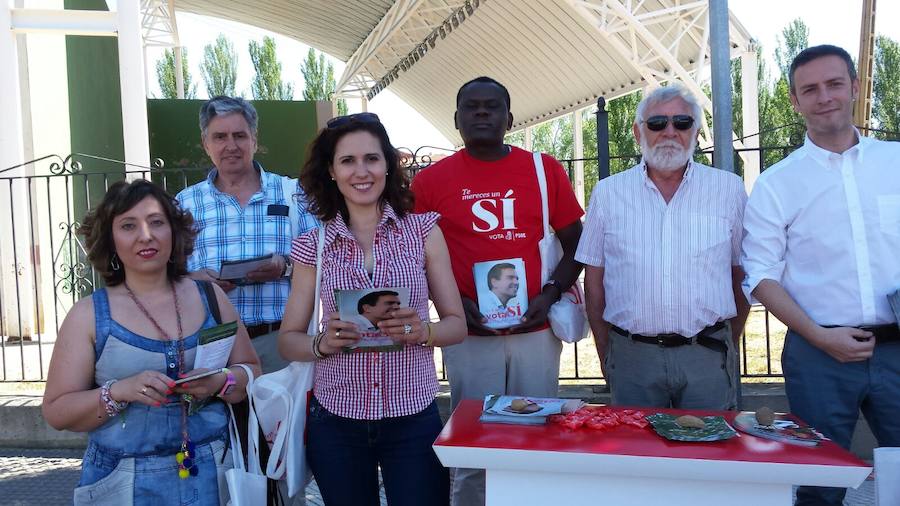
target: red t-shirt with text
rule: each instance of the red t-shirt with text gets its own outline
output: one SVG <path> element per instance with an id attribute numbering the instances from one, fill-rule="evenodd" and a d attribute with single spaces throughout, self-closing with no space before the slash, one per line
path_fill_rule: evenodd
<path id="1" fill-rule="evenodd" d="M 487 162 L 473 158 L 464 149 L 417 174 L 412 183 L 416 213 L 435 211 L 441 214 L 440 226 L 447 243 L 454 275 L 462 296 L 477 301 L 473 276 L 473 265 L 479 262 L 521 257 L 525 265 L 528 299 L 535 297 L 541 290 L 541 269 L 538 245 L 543 236 L 542 213 L 539 188 L 532 153 L 512 146 L 511 153 L 500 160 Z M 579 220 L 584 213 L 576 198 L 564 168 L 557 160 L 544 153 L 543 161 L 547 184 L 550 225 L 556 231 Z"/>

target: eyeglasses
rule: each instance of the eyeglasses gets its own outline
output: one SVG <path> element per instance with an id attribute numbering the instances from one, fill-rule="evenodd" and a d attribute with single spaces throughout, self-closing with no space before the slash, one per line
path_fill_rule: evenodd
<path id="1" fill-rule="evenodd" d="M 665 129 L 671 119 L 674 129 L 683 131 L 690 129 L 694 124 L 694 118 L 689 115 L 675 115 L 670 117 L 663 115 L 657 115 L 647 118 L 644 122 L 649 130 L 654 131 L 660 131 Z"/>
<path id="2" fill-rule="evenodd" d="M 362 112 L 333 118 L 327 121 L 326 126 L 327 129 L 334 129 L 346 126 L 354 122 L 363 123 L 380 123 L 380 119 L 375 113 L 367 112 Z"/>

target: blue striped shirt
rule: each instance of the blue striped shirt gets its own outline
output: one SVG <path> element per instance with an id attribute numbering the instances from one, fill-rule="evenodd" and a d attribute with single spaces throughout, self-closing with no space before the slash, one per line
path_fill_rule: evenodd
<path id="1" fill-rule="evenodd" d="M 243 208 L 235 197 L 217 189 L 214 183 L 218 171 L 214 168 L 210 170 L 207 179 L 184 189 L 176 197 L 183 209 L 191 212 L 198 230 L 194 250 L 187 263 L 190 272 L 208 269 L 218 272 L 223 261 L 243 260 L 268 254 L 287 255 L 291 253 L 292 235 L 289 216 L 285 214 L 269 215 L 269 205 L 295 205 L 298 222 L 295 227 L 297 236 L 315 227 L 318 221 L 308 212 L 302 190 L 297 183 L 295 196 L 285 195 L 282 181 L 286 176 L 267 173 L 258 163 L 253 162 L 260 175 L 260 188 Z M 227 293 L 246 326 L 280 321 L 289 295 L 290 279 L 286 277 L 278 280 L 239 286 Z"/>

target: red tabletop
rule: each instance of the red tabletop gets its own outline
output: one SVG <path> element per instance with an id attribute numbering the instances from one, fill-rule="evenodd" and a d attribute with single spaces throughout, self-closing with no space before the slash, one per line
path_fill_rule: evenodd
<path id="1" fill-rule="evenodd" d="M 570 430 L 552 424 L 536 426 L 484 423 L 478 420 L 482 410 L 482 402 L 475 400 L 462 400 L 435 442 L 436 446 L 567 452 L 616 455 L 681 458 L 710 460 L 869 467 L 868 465 L 831 441 L 824 441 L 816 447 L 801 446 L 760 438 L 741 432 L 739 437 L 717 442 L 684 442 L 670 441 L 659 436 L 649 426 L 644 429 L 628 426 L 620 426 L 610 430 L 598 431 L 585 428 Z M 661 412 L 679 415 L 688 413 L 701 416 L 721 415 L 732 425 L 737 412 L 691 411 L 650 408 L 630 408 L 640 410 L 646 414 Z"/>

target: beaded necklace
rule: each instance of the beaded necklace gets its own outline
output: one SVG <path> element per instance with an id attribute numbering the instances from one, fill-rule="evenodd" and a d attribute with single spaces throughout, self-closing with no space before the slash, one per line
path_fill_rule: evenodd
<path id="1" fill-rule="evenodd" d="M 180 399 L 182 435 L 182 441 L 181 450 L 175 454 L 175 459 L 179 466 L 178 475 L 182 479 L 198 475 L 198 469 L 194 464 L 193 458 L 195 451 L 195 445 L 189 438 L 187 424 L 187 405 L 190 400 L 189 394 L 182 394 Z M 184 372 L 184 338 L 181 314 L 179 301 L 174 283 L 170 283 L 174 302 L 178 331 L 178 340 L 177 369 L 180 377 Z M 124 286 L 131 299 L 148 320 L 152 323 L 163 339 L 173 341 L 151 315 L 125 282 Z"/>

